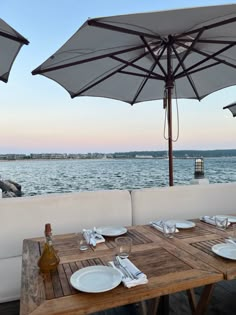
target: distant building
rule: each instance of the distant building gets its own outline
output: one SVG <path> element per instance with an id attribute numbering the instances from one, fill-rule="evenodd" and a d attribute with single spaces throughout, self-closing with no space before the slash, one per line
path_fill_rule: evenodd
<path id="1" fill-rule="evenodd" d="M 135 158 L 139 158 L 143 159 L 144 158 L 151 159 L 154 157 L 151 155 L 136 155 Z"/>
<path id="2" fill-rule="evenodd" d="M 28 158 L 27 155 L 23 154 L 0 154 L 0 160 L 20 160 Z"/>
<path id="3" fill-rule="evenodd" d="M 31 159 L 67 159 L 67 154 L 59 153 L 44 153 L 40 154 L 30 154 Z"/>

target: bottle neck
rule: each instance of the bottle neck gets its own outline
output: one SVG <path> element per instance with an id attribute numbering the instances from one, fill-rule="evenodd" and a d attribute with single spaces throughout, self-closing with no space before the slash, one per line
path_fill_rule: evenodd
<path id="1" fill-rule="evenodd" d="M 52 244 L 52 237 L 51 232 L 50 234 L 46 234 L 45 236 L 46 238 L 46 242 L 50 247 Z"/>
<path id="2" fill-rule="evenodd" d="M 48 246 L 52 245 L 52 232 L 51 225 L 52 224 L 49 223 L 45 224 L 45 232 L 46 244 L 50 245 Z"/>

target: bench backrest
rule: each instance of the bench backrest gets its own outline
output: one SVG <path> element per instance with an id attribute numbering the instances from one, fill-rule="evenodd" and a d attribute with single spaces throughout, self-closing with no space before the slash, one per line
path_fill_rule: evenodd
<path id="1" fill-rule="evenodd" d="M 197 185 L 179 186 L 133 190 L 131 193 L 132 207 L 133 221 L 133 225 L 149 223 L 152 220 L 164 218 L 183 219 L 187 219 L 196 218 L 202 215 L 206 215 L 225 214 L 236 213 L 236 183 L 229 183 L 225 184 L 215 184 Z"/>

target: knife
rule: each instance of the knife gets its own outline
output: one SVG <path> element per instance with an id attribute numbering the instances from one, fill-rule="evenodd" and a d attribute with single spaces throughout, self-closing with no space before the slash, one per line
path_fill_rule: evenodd
<path id="1" fill-rule="evenodd" d="M 130 271 L 126 265 L 126 263 L 118 256 L 117 255 L 117 259 L 119 263 L 126 272 L 128 275 L 132 280 L 137 279 L 139 278 L 136 276 L 131 272 Z"/>

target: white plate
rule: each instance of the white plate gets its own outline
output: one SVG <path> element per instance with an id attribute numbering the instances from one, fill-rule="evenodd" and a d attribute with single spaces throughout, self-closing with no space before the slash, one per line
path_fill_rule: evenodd
<path id="1" fill-rule="evenodd" d="M 97 233 L 102 235 L 105 236 L 117 236 L 125 234 L 127 231 L 127 229 L 123 227 L 113 226 L 102 226 L 104 227 L 99 227 L 96 229 Z"/>
<path id="2" fill-rule="evenodd" d="M 120 272 L 112 267 L 104 266 L 98 265 L 100 266 L 91 266 L 83 268 L 79 270 L 72 274 L 70 281 L 71 285 L 76 289 L 84 292 L 93 293 L 98 293 L 108 291 L 116 287 L 120 284 L 122 277 Z"/>
<path id="3" fill-rule="evenodd" d="M 217 215 L 217 217 L 228 218 L 228 222 L 232 223 L 236 223 L 236 216 L 221 215 Z"/>
<path id="4" fill-rule="evenodd" d="M 173 224 L 176 224 L 176 228 L 181 229 L 187 229 L 195 227 L 197 225 L 194 222 L 185 220 L 167 220 L 175 223 Z"/>
<path id="5" fill-rule="evenodd" d="M 227 258 L 232 260 L 236 260 L 236 245 L 231 244 L 227 243 L 219 243 L 221 244 L 217 244 L 213 246 L 212 247 L 212 251 L 216 254 L 222 257 Z"/>

